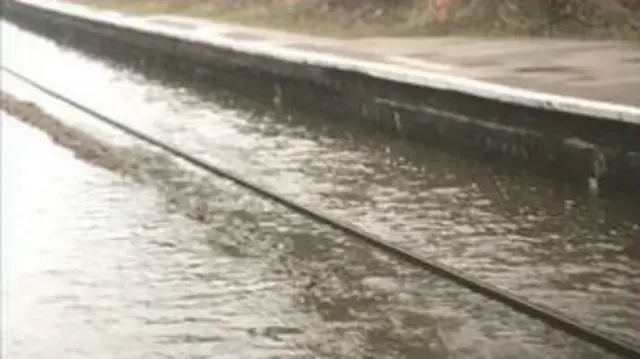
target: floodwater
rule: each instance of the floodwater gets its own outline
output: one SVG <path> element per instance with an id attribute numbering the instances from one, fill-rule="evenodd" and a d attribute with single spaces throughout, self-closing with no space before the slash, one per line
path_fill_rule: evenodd
<path id="1" fill-rule="evenodd" d="M 2 117 L 3 352 L 11 358 L 535 358 L 604 358 L 607 354 L 439 278 L 401 264 L 345 236 L 153 150 L 40 93 L 3 73 L 2 90 L 22 100 L 32 101 L 64 124 L 37 129 L 5 113 Z M 221 92 L 205 93 L 147 77 L 111 62 L 98 60 L 2 22 L 2 63 L 92 108 L 185 149 L 192 154 L 233 169 L 297 199 L 345 218 L 420 254 L 434 258 L 498 286 L 554 308 L 620 338 L 631 340 L 640 336 L 640 210 L 630 202 L 589 197 L 584 190 L 370 133 L 309 117 L 284 116 Z M 94 156 L 82 152 L 98 143 L 109 150 Z"/>

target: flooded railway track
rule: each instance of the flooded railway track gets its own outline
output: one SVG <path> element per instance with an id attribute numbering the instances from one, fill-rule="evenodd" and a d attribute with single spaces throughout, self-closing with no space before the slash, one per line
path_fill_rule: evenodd
<path id="1" fill-rule="evenodd" d="M 591 336 L 591 331 L 587 330 L 582 330 L 582 334 L 580 334 L 583 339 L 587 339 L 587 341 L 593 341 L 594 339 L 598 340 L 598 338 L 604 338 L 608 343 L 601 342 L 609 347 L 609 349 L 615 349 L 618 353 L 630 355 L 637 354 L 636 349 L 631 345 L 627 345 L 625 340 L 620 341 L 616 339 L 609 340 L 604 337 L 610 337 L 606 334 L 601 335 L 597 335 L 597 337 Z M 453 269 L 449 270 L 449 268 L 440 266 L 440 265 L 433 263 L 427 263 L 431 269 L 435 269 L 441 273 L 439 274 L 447 274 L 449 278 L 454 278 L 455 280 L 457 274 L 460 270 Z M 398 246 L 391 244 L 392 247 L 396 250 L 396 254 L 404 255 L 405 259 L 410 259 L 413 261 L 421 261 L 423 265 L 424 263 L 421 258 L 417 257 L 424 257 L 422 254 L 415 255 L 406 251 L 397 251 Z M 509 295 L 505 296 L 504 293 L 496 292 L 494 289 L 494 299 L 502 299 L 502 301 L 512 305 L 518 306 L 518 301 L 516 297 L 515 303 L 513 300 L 509 300 Z M 345 229 L 352 234 L 359 235 L 365 234 L 357 228 L 355 228 L 348 224 L 340 220 L 339 219 L 339 224 L 342 224 L 341 229 Z M 308 210 L 305 205 L 300 205 L 296 207 L 296 204 L 292 204 L 298 209 L 306 210 L 307 214 L 311 214 L 317 217 L 327 218 L 327 216 L 314 210 Z M 529 305 L 530 306 L 524 305 L 526 306 L 520 306 L 520 309 L 528 309 L 529 311 L 533 310 L 536 315 L 540 318 L 541 316 L 545 316 L 545 311 L 538 311 L 537 314 L 535 312 L 536 309 Z M 253 183 L 241 180 L 240 184 L 248 185 L 254 189 L 261 189 Z M 476 289 L 480 288 L 480 289 L 484 288 L 485 294 L 487 293 L 487 288 L 496 288 L 490 285 L 481 285 L 480 287 L 476 286 Z M 164 149 L 179 155 L 183 152 L 174 151 L 175 149 L 164 146 Z M 102 149 L 104 150 L 99 150 L 95 153 L 89 155 L 100 155 L 105 153 L 103 152 L 108 152 L 108 149 Z M 101 114 L 94 111 L 92 114 L 105 119 L 109 119 L 109 117 L 102 116 Z M 234 174 L 224 171 L 217 171 L 220 175 L 220 173 L 237 177 Z M 466 284 L 473 284 L 474 281 L 463 280 L 459 283 Z M 573 325 L 573 330 L 578 329 L 578 331 L 581 331 L 580 325 Z M 206 169 L 211 170 L 215 170 L 212 165 L 205 165 Z M 572 324 L 565 320 L 560 320 L 565 324 Z M 182 154 L 183 159 L 189 160 L 190 156 L 186 157 Z M 285 201 L 284 205 L 285 204 L 291 205 L 292 203 Z M 160 144 L 163 148 L 162 143 L 156 142 L 156 145 Z M 198 160 L 194 161 L 189 161 L 198 164 Z M 11 100 L 7 100 L 6 103 L 12 102 Z M 420 234 L 414 234 L 414 236 L 420 236 Z M 141 132 L 138 130 L 134 130 L 134 132 Z M 138 133 L 138 135 L 142 134 L 144 137 L 144 133 Z M 389 250 L 389 245 L 385 247 Z M 495 292 L 497 294 L 498 298 L 496 298 Z M 328 221 L 324 220 L 325 224 Z M 461 278 L 457 276 L 458 280 Z M 558 323 L 556 319 L 556 321 L 556 326 Z M 136 162 L 133 159 L 132 162 Z M 329 222 L 335 222 L 334 220 Z M 498 241 L 497 237 L 495 241 Z M 558 319 L 557 315 L 555 318 Z M 633 322 L 630 324 L 633 325 Z"/>
<path id="2" fill-rule="evenodd" d="M 569 334 L 619 355 L 630 358 L 640 357 L 640 348 L 633 344 L 622 341 L 581 324 L 556 311 L 538 305 L 487 283 L 482 282 L 460 271 L 424 257 L 418 256 L 369 231 L 319 210 L 298 203 L 294 200 L 265 187 L 258 182 L 246 179 L 231 170 L 222 168 L 192 156 L 174 145 L 168 144 L 101 114 L 71 99 L 65 97 L 8 68 L 2 67 L 4 71 L 52 97 L 84 112 L 101 121 L 189 163 L 210 173 L 227 179 L 258 194 L 322 223 L 343 231 L 352 237 L 357 238 L 386 253 L 393 255 L 406 262 L 422 269 L 436 274 L 505 305 L 517 311 L 544 322 L 552 327 L 563 330 Z M 16 102 L 5 95 L 3 101 L 10 104 Z M 6 109 L 11 110 L 10 106 Z"/>

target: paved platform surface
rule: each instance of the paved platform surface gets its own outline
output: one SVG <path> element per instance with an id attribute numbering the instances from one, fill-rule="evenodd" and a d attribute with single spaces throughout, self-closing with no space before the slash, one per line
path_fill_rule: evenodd
<path id="1" fill-rule="evenodd" d="M 355 57 L 375 61 L 405 65 L 411 67 L 531 90 L 586 99 L 640 107 L 640 44 L 608 41 L 584 41 L 537 39 L 486 39 L 463 37 L 362 38 L 346 40 L 307 36 L 278 31 L 226 24 L 218 24 L 203 20 L 172 16 L 150 16 L 147 21 L 168 26 L 215 34 L 246 41 L 275 42 L 283 46 Z"/>

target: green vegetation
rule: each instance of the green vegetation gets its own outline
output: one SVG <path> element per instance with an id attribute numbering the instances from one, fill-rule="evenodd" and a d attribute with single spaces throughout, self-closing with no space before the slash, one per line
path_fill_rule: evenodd
<path id="1" fill-rule="evenodd" d="M 640 0 L 74 0 L 92 5 L 148 14 L 153 13 L 167 13 L 199 17 L 244 24 L 335 36 L 389 35 L 441 35 L 445 34 L 519 36 L 541 36 L 640 40 Z"/>

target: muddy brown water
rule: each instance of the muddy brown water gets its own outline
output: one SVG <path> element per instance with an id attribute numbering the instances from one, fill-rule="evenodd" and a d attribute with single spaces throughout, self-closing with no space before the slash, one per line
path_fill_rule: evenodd
<path id="1" fill-rule="evenodd" d="M 3 102 L 2 131 L 3 351 L 11 358 L 468 358 L 605 358 L 607 354 L 439 278 L 415 270 L 331 230 L 153 150 L 41 94 L 3 73 L 2 89 L 14 98 Z M 421 254 L 431 257 L 553 308 L 628 341 L 640 336 L 640 210 L 626 201 L 590 197 L 581 189 L 474 161 L 335 124 L 319 124 L 320 119 L 282 117 L 264 108 L 248 106 L 243 100 L 203 93 L 157 81 L 62 46 L 2 23 L 2 63 L 100 111 L 216 163 L 231 167 L 303 202 L 326 209 Z M 26 100 L 35 104 L 20 112 L 6 106 Z M 36 115 L 42 117 L 38 124 L 24 119 Z"/>

